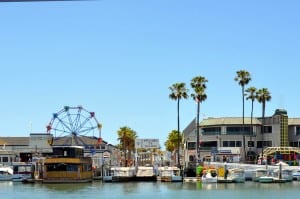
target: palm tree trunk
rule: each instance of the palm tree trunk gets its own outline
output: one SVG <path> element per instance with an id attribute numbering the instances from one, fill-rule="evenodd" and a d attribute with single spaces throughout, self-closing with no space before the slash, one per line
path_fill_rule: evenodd
<path id="1" fill-rule="evenodd" d="M 177 133 L 178 137 L 177 136 L 178 140 L 178 147 L 177 162 L 178 168 L 180 168 L 180 151 L 179 153 L 180 149 L 180 138 L 179 140 L 180 136 L 180 125 L 179 110 L 180 98 L 178 98 L 177 103 L 177 131 L 178 135 Z"/>
<path id="2" fill-rule="evenodd" d="M 246 159 L 246 153 L 245 138 L 245 132 L 244 125 L 245 127 L 244 114 L 244 86 L 242 86 L 242 92 L 243 106 L 243 125 L 242 129 L 243 133 L 242 131 L 243 137 L 243 142 L 244 156 L 244 162 Z"/>
<path id="3" fill-rule="evenodd" d="M 197 111 L 196 126 L 196 140 L 197 138 L 196 143 L 196 166 L 198 163 L 198 161 L 200 157 L 199 142 L 199 123 L 200 107 L 200 102 L 197 102 Z"/>
<path id="4" fill-rule="evenodd" d="M 253 108 L 254 100 L 252 100 L 251 109 L 251 130 L 250 134 L 251 133 L 250 139 L 252 142 L 253 130 Z"/>

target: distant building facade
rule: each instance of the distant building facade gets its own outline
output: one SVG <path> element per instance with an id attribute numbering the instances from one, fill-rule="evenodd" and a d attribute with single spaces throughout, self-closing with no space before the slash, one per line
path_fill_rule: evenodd
<path id="1" fill-rule="evenodd" d="M 256 161 L 259 154 L 263 153 L 263 150 L 268 147 L 300 147 L 300 118 L 288 118 L 287 110 L 277 109 L 272 116 L 263 118 L 255 118 L 245 117 L 243 126 L 243 117 L 237 117 L 208 118 L 201 121 L 199 125 L 199 152 L 196 151 L 196 122 L 195 118 L 183 131 L 184 139 L 184 150 L 183 157 L 185 161 L 185 167 L 195 164 L 197 160 L 200 161 L 206 160 L 239 162 L 240 161 Z M 245 137 L 245 148 L 243 145 L 243 137 Z M 292 158 L 300 158 L 300 156 Z"/>
<path id="2" fill-rule="evenodd" d="M 84 147 L 84 156 L 91 156 L 93 160 L 93 165 L 100 168 L 102 166 L 107 167 L 111 165 L 117 165 L 121 158 L 119 150 L 114 146 L 106 142 L 101 139 L 94 137 L 78 137 L 75 142 L 71 136 L 55 138 L 50 134 L 46 133 L 31 133 L 29 137 L 0 137 L 0 165 L 12 165 L 13 162 L 29 162 L 38 157 L 46 157 L 52 153 L 52 146 L 68 146 L 74 144 Z"/>

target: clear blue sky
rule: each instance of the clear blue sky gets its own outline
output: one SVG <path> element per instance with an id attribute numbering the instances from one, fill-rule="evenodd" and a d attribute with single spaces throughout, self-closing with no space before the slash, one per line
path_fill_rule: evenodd
<path id="1" fill-rule="evenodd" d="M 181 0 L 98 0 L 94 1 L 59 2 L 0 3 L 0 89 L 1 95 L 0 136 L 27 136 L 31 133 L 44 133 L 53 113 L 58 111 L 66 105 L 73 106 L 81 105 L 89 111 L 94 111 L 98 120 L 103 124 L 102 135 L 103 139 L 113 144 L 117 143 L 117 130 L 124 125 L 134 129 L 140 138 L 159 138 L 162 144 L 170 131 L 177 128 L 177 115 L 176 102 L 168 98 L 170 92 L 168 87 L 177 82 L 186 82 L 188 89 L 191 78 L 199 75 L 207 77 L 207 99 L 201 106 L 201 119 L 205 117 L 242 116 L 241 88 L 234 80 L 237 70 L 249 70 L 253 79 L 248 86 L 265 87 L 271 92 L 272 100 L 266 105 L 266 115 L 272 115 L 277 108 L 286 108 L 290 117 L 300 117 L 299 97 L 300 73 L 300 22 L 299 1 L 259 0 L 248 1 L 232 0 L 223 1 Z M 196 104 L 190 99 L 181 102 L 181 131 L 185 128 L 196 115 Z M 261 116 L 261 105 L 255 102 L 254 115 Z M 250 102 L 246 101 L 245 116 L 250 116 Z"/>

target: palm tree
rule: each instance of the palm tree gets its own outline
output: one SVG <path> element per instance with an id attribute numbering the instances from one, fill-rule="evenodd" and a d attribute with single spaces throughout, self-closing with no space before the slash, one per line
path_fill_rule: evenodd
<path id="1" fill-rule="evenodd" d="M 263 89 L 259 89 L 256 94 L 257 96 L 257 101 L 260 103 L 262 103 L 262 119 L 261 134 L 265 133 L 264 132 L 264 128 L 265 112 L 266 102 L 271 100 L 271 95 L 267 88 L 261 88 Z M 261 162 L 263 163 L 264 150 L 264 145 L 263 134 L 262 137 L 262 158 Z"/>
<path id="2" fill-rule="evenodd" d="M 197 76 L 192 79 L 190 84 L 194 91 L 195 92 L 191 94 L 191 96 L 197 103 L 197 109 L 196 128 L 196 161 L 198 164 L 198 160 L 200 156 L 199 151 L 199 121 L 200 107 L 200 103 L 201 103 L 207 99 L 207 96 L 205 92 L 206 88 L 206 84 L 208 81 L 205 77 L 199 76 Z"/>
<path id="3" fill-rule="evenodd" d="M 242 113 L 243 123 L 243 140 L 244 156 L 244 160 L 246 157 L 246 152 L 245 141 L 244 124 L 245 124 L 244 117 L 244 102 L 245 94 L 244 89 L 245 91 L 245 85 L 247 85 L 251 80 L 251 76 L 249 72 L 245 70 L 240 70 L 236 72 L 237 76 L 233 79 L 238 82 L 238 83 L 242 88 L 242 101 L 243 109 Z"/>
<path id="4" fill-rule="evenodd" d="M 251 122 L 249 123 L 251 123 L 250 127 L 251 125 L 251 130 L 250 141 L 252 141 L 253 131 L 253 108 L 254 102 L 257 98 L 256 91 L 257 93 L 257 89 L 254 87 L 250 87 L 245 91 L 246 93 L 246 100 L 251 100 Z"/>
<path id="5" fill-rule="evenodd" d="M 176 83 L 174 84 L 170 87 L 169 88 L 171 92 L 169 95 L 169 98 L 173 100 L 177 100 L 177 124 L 178 142 L 178 155 L 177 162 L 179 168 L 180 166 L 180 157 L 179 153 L 180 149 L 180 127 L 179 110 L 180 101 L 183 97 L 183 99 L 187 99 L 188 97 L 188 89 L 186 89 L 185 84 L 185 83 L 180 82 L 182 83 Z"/>
<path id="6" fill-rule="evenodd" d="M 136 132 L 130 128 L 126 126 L 124 126 L 119 129 L 117 133 L 118 135 L 118 139 L 120 142 L 119 146 L 122 150 L 123 149 L 125 164 L 126 167 L 127 165 L 127 152 L 129 153 L 128 158 L 129 159 L 131 159 L 131 152 L 134 150 L 135 146 L 135 140 L 137 137 Z"/>
<path id="7" fill-rule="evenodd" d="M 246 93 L 246 100 L 251 100 L 251 130 L 252 128 L 251 133 L 253 132 L 252 124 L 253 116 L 253 107 L 255 99 L 257 99 L 257 94 L 256 96 L 257 89 L 254 87 L 250 87 L 245 91 Z"/>
<path id="8" fill-rule="evenodd" d="M 263 89 L 259 89 L 256 93 L 257 97 L 257 101 L 262 104 L 262 124 L 261 133 L 264 133 L 264 126 L 265 114 L 266 102 L 270 101 L 271 99 L 271 95 L 267 88 L 261 88 Z"/>
<path id="9" fill-rule="evenodd" d="M 176 130 L 172 130 L 168 135 L 168 137 L 164 144 L 166 148 L 167 151 L 172 152 L 178 148 L 178 142 L 179 144 L 181 139 L 182 141 L 182 135 L 180 132 L 179 135 L 180 135 L 178 139 L 178 131 Z"/>

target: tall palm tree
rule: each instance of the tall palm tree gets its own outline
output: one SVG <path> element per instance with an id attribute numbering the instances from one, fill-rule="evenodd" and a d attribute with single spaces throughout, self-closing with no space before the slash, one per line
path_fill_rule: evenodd
<path id="1" fill-rule="evenodd" d="M 262 119 L 261 134 L 265 133 L 264 132 L 265 114 L 266 102 L 271 100 L 271 95 L 267 88 L 261 88 L 263 89 L 259 89 L 256 94 L 257 96 L 257 101 L 262 104 Z M 264 150 L 264 138 L 262 134 L 262 158 L 261 162 L 263 163 Z"/>
<path id="2" fill-rule="evenodd" d="M 246 92 L 246 100 L 251 100 L 251 122 L 250 120 L 251 126 L 250 124 L 251 128 L 251 132 L 250 139 L 252 142 L 253 130 L 253 110 L 254 102 L 257 98 L 256 91 L 257 93 L 257 89 L 254 87 L 251 87 L 247 88 L 245 92 Z"/>
<path id="3" fill-rule="evenodd" d="M 206 84 L 208 81 L 205 77 L 201 76 L 197 76 L 192 79 L 190 84 L 194 91 L 195 92 L 191 94 L 191 96 L 197 103 L 197 108 L 196 127 L 196 159 L 197 163 L 200 156 L 199 151 L 199 121 L 200 107 L 200 103 L 201 103 L 207 99 L 207 96 L 205 92 L 206 88 Z"/>
<path id="4" fill-rule="evenodd" d="M 262 125 L 261 132 L 263 135 L 264 131 L 264 126 L 265 114 L 266 102 L 270 101 L 271 99 L 271 94 L 268 90 L 267 88 L 261 88 L 263 89 L 259 89 L 256 94 L 257 96 L 257 101 L 262 104 Z"/>
<path id="5" fill-rule="evenodd" d="M 257 98 L 256 91 L 257 93 L 257 89 L 254 87 L 251 87 L 247 88 L 245 92 L 246 92 L 246 100 L 251 100 L 251 130 L 252 128 L 251 133 L 253 133 L 252 123 L 253 117 L 253 110 L 254 102 Z"/>
<path id="6" fill-rule="evenodd" d="M 117 131 L 118 137 L 118 141 L 119 139 L 120 143 L 119 147 L 122 149 L 123 149 L 125 164 L 126 167 L 127 165 L 127 151 L 128 153 L 128 159 L 131 159 L 131 152 L 134 150 L 135 146 L 135 140 L 137 137 L 137 135 L 135 131 L 130 128 L 126 126 L 122 127 Z"/>
<path id="7" fill-rule="evenodd" d="M 245 123 L 244 118 L 244 107 L 245 89 L 245 85 L 247 85 L 251 80 L 251 76 L 249 72 L 245 70 L 240 70 L 236 72 L 237 76 L 233 79 L 238 82 L 238 83 L 242 88 L 242 103 L 243 109 L 242 113 L 243 123 L 243 133 L 242 131 L 243 137 L 243 141 L 244 155 L 244 159 L 246 158 L 246 154 L 245 139 L 244 127 Z"/>
<path id="8" fill-rule="evenodd" d="M 180 101 L 183 97 L 183 99 L 187 99 L 188 97 L 188 89 L 186 89 L 185 85 L 186 84 L 182 82 L 180 83 L 176 83 L 174 84 L 170 87 L 169 88 L 171 92 L 169 95 L 169 98 L 173 100 L 177 100 L 177 123 L 178 141 L 178 150 L 177 163 L 179 168 L 180 166 L 180 156 L 179 152 L 180 150 L 180 139 L 179 141 L 180 135 L 180 126 L 179 109 Z"/>

